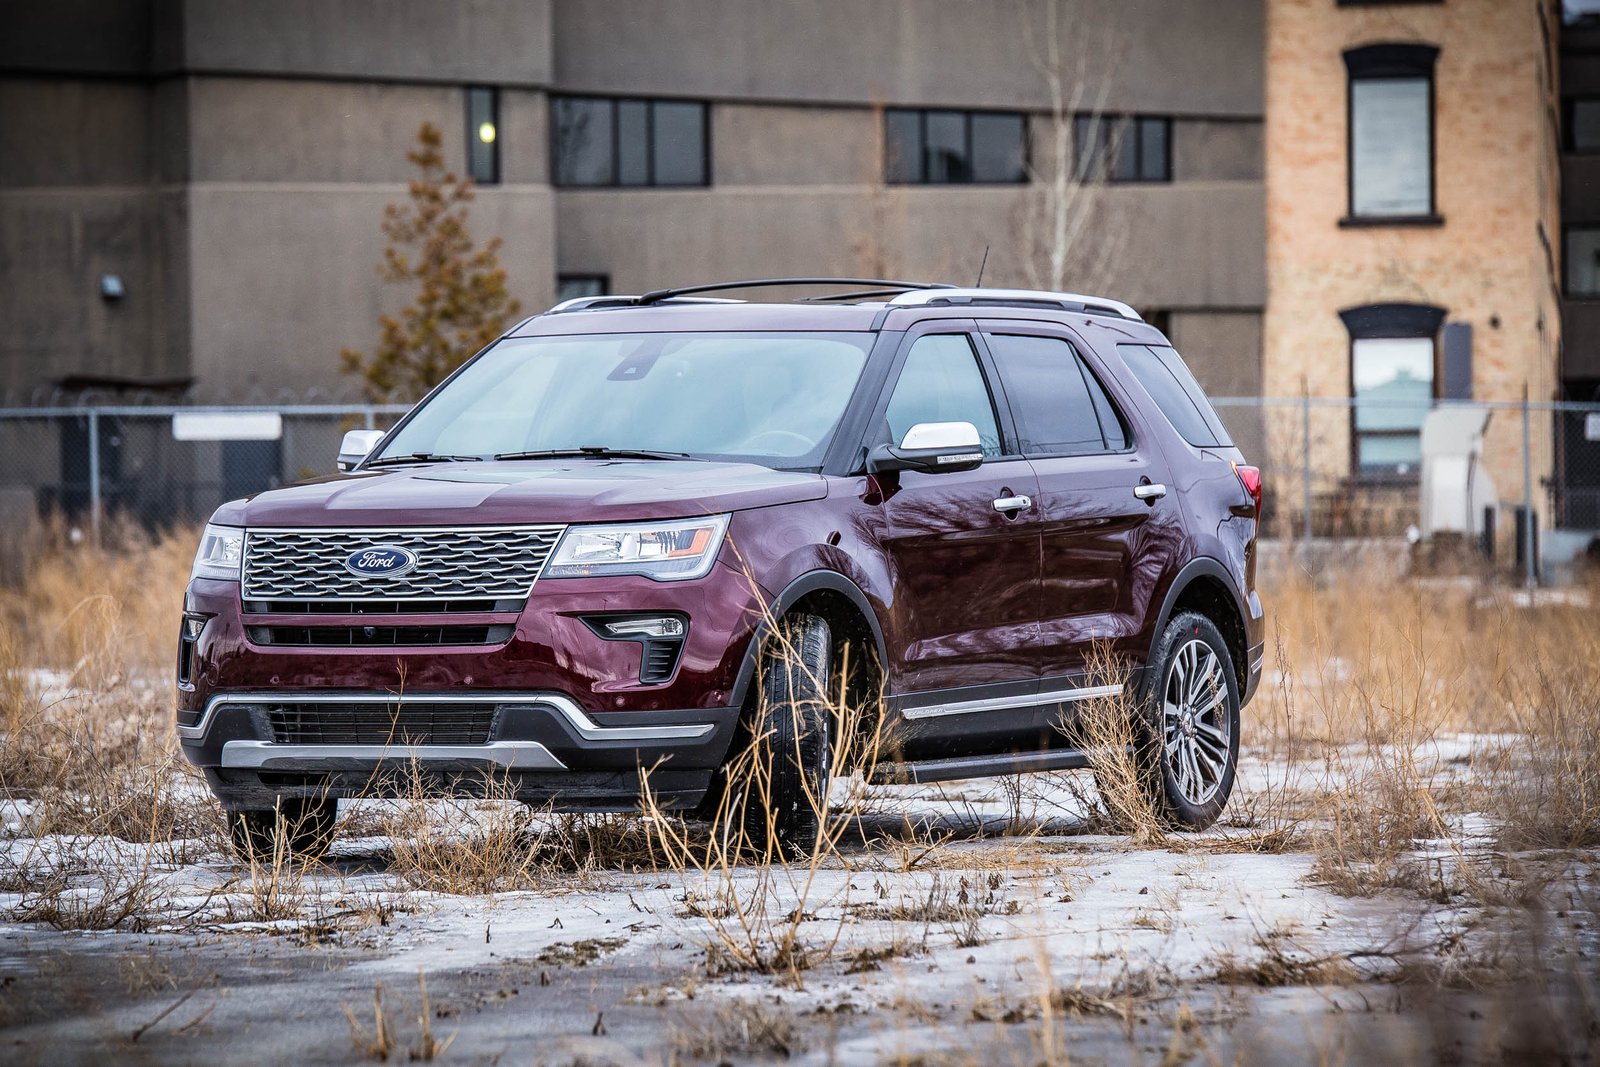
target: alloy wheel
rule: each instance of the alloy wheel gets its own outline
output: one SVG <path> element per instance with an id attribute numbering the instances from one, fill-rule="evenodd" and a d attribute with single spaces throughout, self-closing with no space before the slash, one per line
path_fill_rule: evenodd
<path id="1" fill-rule="evenodd" d="M 1217 793 L 1230 762 L 1230 719 L 1228 713 L 1228 691 L 1223 665 L 1209 644 L 1195 637 L 1181 646 L 1174 654 L 1163 694 L 1163 740 L 1165 755 L 1173 780 L 1186 802 L 1198 806 L 1208 803 Z"/>

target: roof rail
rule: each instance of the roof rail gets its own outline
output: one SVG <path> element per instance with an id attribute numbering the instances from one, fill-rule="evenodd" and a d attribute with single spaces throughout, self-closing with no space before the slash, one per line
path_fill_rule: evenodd
<path id="1" fill-rule="evenodd" d="M 689 294 L 762 287 L 866 285 L 898 291 L 941 289 L 955 288 L 946 283 L 910 282 L 883 279 L 828 277 L 809 277 L 805 278 L 777 278 L 730 281 L 656 290 L 644 294 L 637 298 L 639 304 L 648 304 Z"/>
<path id="2" fill-rule="evenodd" d="M 923 306 L 935 304 L 961 305 L 965 304 L 986 305 L 1051 304 L 1073 311 L 1092 313 L 1107 313 L 1135 321 L 1144 321 L 1132 306 L 1109 298 L 1071 293 L 1016 289 L 965 288 L 945 287 L 902 292 L 887 301 L 891 306 Z"/>
<path id="3" fill-rule="evenodd" d="M 542 314 L 552 314 L 577 311 L 641 306 L 641 298 L 637 295 L 612 294 L 608 295 L 572 298 L 554 305 Z M 677 297 L 664 302 L 706 304 L 744 303 L 738 299 L 727 298 L 695 297 Z"/>

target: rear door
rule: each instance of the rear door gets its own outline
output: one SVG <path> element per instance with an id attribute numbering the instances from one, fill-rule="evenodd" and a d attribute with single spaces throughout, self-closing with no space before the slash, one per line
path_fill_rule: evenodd
<path id="1" fill-rule="evenodd" d="M 991 382 L 993 371 L 982 359 L 970 335 L 971 321 L 942 320 L 908 331 L 870 424 L 867 445 L 898 441 L 918 423 L 964 421 L 977 426 L 986 459 L 975 470 L 932 474 L 908 471 L 869 478 L 867 514 L 893 573 L 891 664 L 893 703 L 928 703 L 932 691 L 964 688 L 971 692 L 942 695 L 949 700 L 1031 692 L 1038 678 L 1038 660 L 1031 650 L 1036 636 L 1040 545 L 1035 500 L 1038 489 L 1031 465 L 1013 448 Z"/>
<path id="2" fill-rule="evenodd" d="M 1159 584 L 1182 549 L 1184 537 L 1180 511 L 1170 488 L 1166 463 L 1153 438 L 1128 417 L 1135 410 L 1091 350 L 1071 331 L 1042 323 L 981 322 L 982 336 L 1004 385 L 1016 425 L 1020 451 L 1032 463 L 1039 481 L 1038 505 L 1042 550 L 1038 640 L 1035 646 L 1044 694 L 1083 686 L 1095 642 L 1107 642 L 1113 652 L 1143 657 Z"/>

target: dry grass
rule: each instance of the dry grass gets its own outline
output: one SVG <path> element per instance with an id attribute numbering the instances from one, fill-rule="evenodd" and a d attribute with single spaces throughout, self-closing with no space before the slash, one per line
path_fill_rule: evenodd
<path id="1" fill-rule="evenodd" d="M 1560 914 L 1599 917 L 1592 874 L 1600 832 L 1600 634 L 1594 607 L 1523 604 L 1507 593 L 1474 583 L 1375 581 L 1349 569 L 1283 578 L 1263 593 L 1270 615 L 1268 678 L 1244 717 L 1243 749 L 1250 763 L 1221 826 L 1200 837 L 1166 833 L 1139 785 L 1131 747 L 1136 709 L 1122 697 L 1080 705 L 1077 726 L 1091 755 L 1103 818 L 1090 829 L 1113 829 L 1143 848 L 1313 853 L 1317 881 L 1346 895 L 1394 894 L 1424 906 L 1442 905 L 1505 937 L 1505 946 L 1408 945 L 1389 962 L 1399 988 L 1488 986 L 1497 968 L 1520 975 L 1538 971 Z M 1010 914 L 1013 881 L 1056 825 L 1037 816 L 1028 780 L 1007 783 L 1005 819 L 972 817 L 973 833 L 935 822 L 886 843 L 860 844 L 871 795 L 860 772 L 879 758 L 873 710 L 848 692 L 840 671 L 825 681 L 838 765 L 858 768 L 837 781 L 817 846 L 785 857 L 728 804 L 704 825 L 661 810 L 647 795 L 645 816 L 581 817 L 529 811 L 492 786 L 486 799 L 441 802 L 417 791 L 360 817 L 388 841 L 387 872 L 406 890 L 485 896 L 516 890 L 559 893 L 632 872 L 662 871 L 682 885 L 683 912 L 702 934 L 711 973 L 770 974 L 793 983 L 824 962 L 855 973 L 927 948 L 932 933 L 961 946 L 984 941 L 984 918 Z M 24 587 L 0 592 L 0 799 L 14 803 L 0 834 L 0 891 L 18 895 L 6 918 L 70 928 L 136 930 L 167 921 L 160 867 L 222 852 L 226 833 L 205 788 L 177 754 L 171 721 L 170 658 L 193 540 L 187 534 L 153 542 L 128 533 L 115 553 L 57 544 Z M 335 870 L 295 863 L 276 853 L 239 866 L 210 920 L 295 926 L 313 934 L 345 915 L 365 924 L 395 904 L 349 899 Z M 681 1057 L 780 1056 L 803 1047 L 803 1032 L 779 1011 L 753 1006 L 699 1019 L 674 1039 Z M 998 1009 L 1036 1028 L 1043 1062 L 1064 1062 L 1068 1016 L 1130 1017 L 1144 987 L 1133 980 L 1113 991 L 1044 985 L 1039 1002 Z M 1272 940 L 1259 956 L 1224 962 L 1215 978 L 1244 985 L 1335 984 L 1373 977 L 1346 959 L 1310 956 Z M 446 1048 L 419 1015 L 414 1041 L 396 1038 L 395 1015 L 379 999 L 351 1014 L 354 1049 L 365 1057 L 439 1056 Z M 817 897 L 822 872 L 877 872 L 900 879 L 889 896 L 863 904 Z M 770 788 L 771 734 L 758 709 L 750 745 L 731 771 L 760 807 Z M 1595 999 L 1589 957 L 1576 956 L 1562 996 Z M 847 922 L 889 925 L 881 946 L 843 937 Z M 1015 836 L 981 856 L 962 844 L 1001 829 Z M 1161 929 L 1173 910 L 1149 909 L 1135 922 Z M 42 689 L 27 672 L 55 671 Z"/>

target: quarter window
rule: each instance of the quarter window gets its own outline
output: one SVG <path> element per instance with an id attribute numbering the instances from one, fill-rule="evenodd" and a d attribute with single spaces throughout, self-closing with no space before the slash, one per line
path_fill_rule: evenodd
<path id="1" fill-rule="evenodd" d="M 890 398 L 885 415 L 892 442 L 901 442 L 907 431 L 917 424 L 932 422 L 969 422 L 977 428 L 985 457 L 992 458 L 1002 454 L 1001 441 L 992 400 L 970 341 L 965 335 L 925 335 L 914 342 Z"/>
<path id="2" fill-rule="evenodd" d="M 709 184 L 707 106 L 704 102 L 588 97 L 552 97 L 552 150 L 555 185 L 564 186 L 703 186 Z"/>
<path id="3" fill-rule="evenodd" d="M 1203 391 L 1175 349 L 1166 346 L 1129 345 L 1117 346 L 1134 377 L 1143 386 L 1172 425 L 1189 444 L 1199 447 L 1230 446 L 1231 441 Z"/>
<path id="4" fill-rule="evenodd" d="M 1348 73 L 1349 213 L 1355 219 L 1428 217 L 1434 214 L 1433 187 L 1433 70 L 1439 49 L 1421 45 L 1374 45 L 1347 51 L 1344 55 Z"/>
<path id="5" fill-rule="evenodd" d="M 1026 183 L 1027 177 L 1026 121 L 1020 113 L 890 109 L 885 112 L 885 172 L 889 182 L 939 184 L 964 183 Z"/>
<path id="6" fill-rule="evenodd" d="M 987 340 L 1006 385 L 1007 396 L 1017 422 L 1020 450 L 1026 455 L 1072 455 L 1122 450 L 1128 446 L 1127 431 L 1103 387 L 1071 345 L 1063 339 L 1025 335 L 990 335 Z"/>
<path id="7" fill-rule="evenodd" d="M 1081 182 L 1171 182 L 1171 118 L 1155 116 L 1079 115 L 1075 121 L 1076 179 Z"/>

